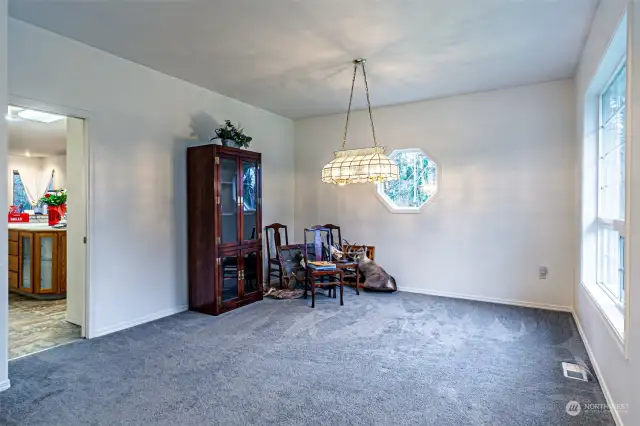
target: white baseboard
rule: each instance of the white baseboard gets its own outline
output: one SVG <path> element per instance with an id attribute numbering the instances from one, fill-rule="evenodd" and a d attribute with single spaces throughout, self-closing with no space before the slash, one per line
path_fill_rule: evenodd
<path id="1" fill-rule="evenodd" d="M 592 365 L 593 365 L 594 371 L 602 390 L 613 417 L 617 426 L 624 426 L 623 422 L 604 379 L 595 357 L 593 353 L 577 316 L 573 311 L 572 315 L 576 324 L 578 331 L 583 342 Z"/>
<path id="2" fill-rule="evenodd" d="M 10 380 L 5 380 L 0 382 L 0 392 L 1 392 L 10 388 Z"/>
<path id="3" fill-rule="evenodd" d="M 92 333 L 91 338 L 99 337 L 129 328 L 149 322 L 188 310 L 188 305 L 183 305 L 177 307 L 162 311 L 133 320 L 100 329 Z"/>
<path id="4" fill-rule="evenodd" d="M 403 286 L 398 288 L 399 291 L 423 294 L 435 296 L 452 298 L 476 301 L 525 307 L 565 312 L 573 312 L 572 307 L 559 305 L 534 303 L 521 301 L 472 295 L 436 291 L 427 289 Z"/>
<path id="5" fill-rule="evenodd" d="M 75 325 L 82 327 L 82 321 L 79 320 L 79 318 L 76 318 L 72 316 L 67 315 L 66 320 L 68 322 Z"/>

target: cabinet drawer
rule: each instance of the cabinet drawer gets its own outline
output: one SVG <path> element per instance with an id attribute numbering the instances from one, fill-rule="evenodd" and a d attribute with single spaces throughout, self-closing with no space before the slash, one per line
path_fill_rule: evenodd
<path id="1" fill-rule="evenodd" d="M 8 276 L 9 287 L 12 288 L 18 288 L 18 274 L 17 272 L 9 271 Z"/>
<path id="2" fill-rule="evenodd" d="M 15 230 L 9 230 L 8 233 L 9 237 L 9 241 L 16 241 L 16 243 L 19 239 L 19 231 Z"/>
<path id="3" fill-rule="evenodd" d="M 8 255 L 8 261 L 9 271 L 18 272 L 19 264 L 19 259 L 17 255 L 15 256 L 10 255 L 9 257 Z"/>
<path id="4" fill-rule="evenodd" d="M 8 246 L 8 254 L 17 256 L 19 254 L 18 249 L 18 241 L 9 241 Z"/>

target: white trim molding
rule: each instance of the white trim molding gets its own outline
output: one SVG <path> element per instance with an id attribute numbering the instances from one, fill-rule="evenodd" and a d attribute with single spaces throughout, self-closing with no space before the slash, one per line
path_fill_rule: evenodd
<path id="1" fill-rule="evenodd" d="M 405 292 L 423 294 L 434 296 L 468 300 L 475 301 L 508 305 L 557 311 L 573 313 L 573 308 L 569 306 L 565 306 L 550 304 L 535 303 L 515 300 L 488 297 L 455 293 L 437 291 L 421 288 L 400 286 L 397 290 Z"/>
<path id="2" fill-rule="evenodd" d="M 624 314 L 615 303 L 601 287 L 596 284 L 589 285 L 585 283 L 581 283 L 587 298 L 602 318 L 610 333 L 614 338 L 621 351 L 627 360 L 628 358 L 626 341 L 625 336 L 625 315 L 630 310 L 626 309 Z"/>
<path id="3" fill-rule="evenodd" d="M 177 307 L 154 313 L 137 319 L 132 321 L 128 321 L 112 326 L 106 327 L 96 331 L 94 335 L 90 337 L 95 338 L 130 328 L 139 325 L 153 321 L 179 313 L 189 310 L 187 305 L 183 305 Z"/>
<path id="4" fill-rule="evenodd" d="M 91 266 L 91 256 L 90 254 L 93 231 L 92 226 L 92 202 L 91 195 L 93 192 L 93 180 L 91 174 L 91 145 L 90 130 L 94 116 L 93 112 L 78 108 L 30 98 L 19 94 L 12 93 L 8 93 L 8 104 L 33 109 L 45 111 L 84 120 L 84 144 L 85 168 L 84 172 L 85 184 L 85 216 L 86 220 L 85 236 L 88 241 L 85 244 L 85 273 L 83 294 L 84 300 L 83 314 L 84 316 L 84 321 L 72 322 L 75 324 L 80 324 L 82 337 L 87 338 L 94 337 L 92 331 L 91 276 L 90 272 Z M 76 321 L 77 317 L 72 319 Z"/>
<path id="5" fill-rule="evenodd" d="M 572 314 L 574 320 L 580 336 L 592 365 L 599 384 L 602 390 L 611 413 L 617 426 L 624 426 L 624 424 L 611 395 L 611 394 L 607 386 L 598 364 L 589 344 L 575 311 L 573 311 Z"/>
<path id="6" fill-rule="evenodd" d="M 1 392 L 10 388 L 10 380 L 0 381 L 0 392 Z"/>

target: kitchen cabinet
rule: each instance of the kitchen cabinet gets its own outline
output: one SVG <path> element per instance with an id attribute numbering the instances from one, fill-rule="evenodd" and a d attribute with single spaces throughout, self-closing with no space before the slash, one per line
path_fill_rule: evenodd
<path id="1" fill-rule="evenodd" d="M 10 225 L 8 242 L 9 246 L 8 257 L 9 273 L 8 277 L 10 290 L 30 297 L 42 299 L 53 299 L 66 297 L 66 230 L 39 225 Z"/>

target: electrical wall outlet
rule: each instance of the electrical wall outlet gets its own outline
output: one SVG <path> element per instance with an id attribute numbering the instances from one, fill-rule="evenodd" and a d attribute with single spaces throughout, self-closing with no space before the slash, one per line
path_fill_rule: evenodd
<path id="1" fill-rule="evenodd" d="M 540 280 L 544 280 L 547 278 L 548 272 L 548 268 L 545 266 L 539 266 L 539 278 Z"/>

